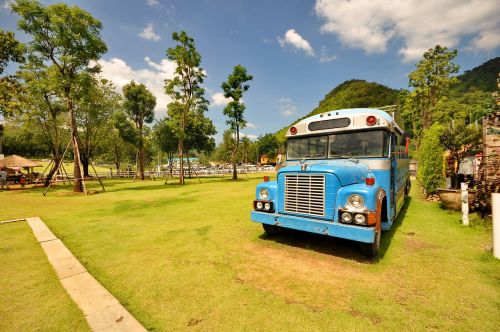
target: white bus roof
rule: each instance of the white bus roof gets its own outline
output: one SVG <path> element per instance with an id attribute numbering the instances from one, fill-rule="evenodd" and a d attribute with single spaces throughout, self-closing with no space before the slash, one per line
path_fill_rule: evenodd
<path id="1" fill-rule="evenodd" d="M 352 109 L 345 109 L 333 110 L 325 113 L 317 114 L 302 120 L 289 128 L 286 133 L 286 137 L 292 137 L 315 134 L 328 133 L 343 131 L 379 128 L 388 128 L 391 130 L 396 130 L 402 134 L 404 131 L 398 126 L 393 117 L 386 112 L 379 109 L 363 108 L 356 108 Z M 366 120 L 368 116 L 375 116 L 376 120 L 375 124 L 370 126 L 366 124 Z M 290 129 L 296 127 L 296 134 L 292 134 Z M 322 129 L 323 126 L 327 129 Z M 336 122 L 331 120 L 337 120 Z"/>

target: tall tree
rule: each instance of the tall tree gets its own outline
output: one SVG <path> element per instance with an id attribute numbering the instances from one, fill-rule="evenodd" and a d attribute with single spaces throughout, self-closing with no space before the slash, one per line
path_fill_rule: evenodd
<path id="1" fill-rule="evenodd" d="M 248 163 L 249 157 L 249 152 L 251 144 L 251 142 L 249 138 L 247 137 L 243 137 L 241 140 L 241 147 L 242 147 L 241 159 L 244 163 Z"/>
<path id="2" fill-rule="evenodd" d="M 457 179 L 458 170 L 462 161 L 467 157 L 473 156 L 482 149 L 481 142 L 481 138 L 482 134 L 480 130 L 473 125 L 466 125 L 464 119 L 460 119 L 455 121 L 450 125 L 444 127 L 440 136 L 440 143 L 449 154 L 449 159 L 452 165 L 448 170 L 454 187 L 459 187 L 459 183 Z"/>
<path id="3" fill-rule="evenodd" d="M 139 170 L 141 180 L 145 180 L 144 171 L 144 166 L 145 152 L 144 154 L 145 123 L 152 123 L 154 119 L 154 109 L 156 105 L 156 99 L 152 93 L 148 90 L 144 84 L 138 84 L 133 81 L 123 87 L 123 93 L 125 100 L 123 106 L 129 118 L 135 124 L 136 132 L 136 140 L 138 152 Z"/>
<path id="4" fill-rule="evenodd" d="M 9 62 L 15 62 L 20 63 L 24 62 L 25 46 L 15 39 L 14 33 L 5 31 L 0 28 L 0 74 L 2 74 Z M 13 111 L 19 109 L 20 104 L 18 96 L 21 94 L 21 90 L 16 78 L 9 75 L 4 77 L 0 77 L 0 114 L 5 116 L 13 113 Z"/>
<path id="5" fill-rule="evenodd" d="M 211 153 L 215 147 L 215 141 L 212 135 L 215 135 L 217 132 L 215 127 L 210 119 L 204 116 L 203 112 L 197 112 L 192 118 L 188 125 L 186 129 L 185 148 L 186 153 L 188 154 L 195 151 L 199 153 L 203 152 L 206 153 Z M 188 169 L 190 173 L 190 165 L 188 162 Z"/>
<path id="6" fill-rule="evenodd" d="M 96 65 L 91 65 L 103 54 L 108 50 L 100 36 L 101 22 L 85 11 L 76 6 L 70 6 L 60 3 L 44 7 L 38 0 L 19 0 L 12 5 L 12 10 L 21 16 L 17 26 L 33 38 L 28 45 L 28 52 L 30 61 L 49 66 L 53 66 L 57 69 L 60 94 L 65 103 L 68 114 L 74 158 L 74 192 L 83 192 L 82 175 L 80 166 L 78 133 L 75 110 L 74 91 L 75 86 L 81 73 L 97 73 L 101 69 Z"/>
<path id="7" fill-rule="evenodd" d="M 155 142 L 163 153 L 166 153 L 169 162 L 170 168 L 170 175 L 172 175 L 172 171 L 174 155 L 178 150 L 178 140 L 174 128 L 175 124 L 168 118 L 165 118 L 155 124 L 153 128 L 153 134 Z"/>
<path id="8" fill-rule="evenodd" d="M 168 59 L 175 62 L 176 66 L 175 72 L 173 78 L 165 80 L 165 93 L 170 96 L 172 100 L 168 105 L 168 115 L 175 124 L 175 128 L 178 141 L 178 151 L 180 159 L 180 168 L 179 183 L 184 185 L 184 159 L 185 149 L 184 144 L 186 137 L 186 130 L 193 116 L 199 112 L 205 112 L 208 106 L 208 102 L 204 96 L 206 90 L 201 86 L 206 76 L 204 70 L 200 67 L 201 61 L 201 56 L 197 51 L 195 46 L 194 39 L 190 37 L 183 30 L 179 33 L 175 31 L 172 35 L 172 39 L 178 44 L 175 47 L 167 49 L 166 54 Z"/>
<path id="9" fill-rule="evenodd" d="M 24 61 L 25 46 L 21 43 L 15 39 L 14 33 L 9 31 L 5 31 L 0 28 L 0 45 L 3 45 L 0 49 L 0 74 L 2 74 L 9 61 L 10 62 L 16 62 L 20 63 Z"/>
<path id="10" fill-rule="evenodd" d="M 240 129 L 245 128 L 246 124 L 244 117 L 244 111 L 246 107 L 242 100 L 243 93 L 248 90 L 250 86 L 245 83 L 253 79 L 253 76 L 248 74 L 246 69 L 240 65 L 234 66 L 234 68 L 232 73 L 228 76 L 227 82 L 223 82 L 221 86 L 224 92 L 224 96 L 230 100 L 222 112 L 229 118 L 226 122 L 235 133 L 236 144 L 234 146 L 234 151 L 232 152 L 233 174 L 233 180 L 237 180 L 237 172 L 236 163 L 238 155 L 240 138 Z"/>
<path id="11" fill-rule="evenodd" d="M 80 135 L 81 144 L 80 148 L 83 171 L 84 176 L 89 176 L 89 165 L 94 157 L 99 145 L 103 144 L 106 136 L 111 132 L 113 123 L 110 120 L 112 116 L 121 106 L 121 97 L 116 91 L 114 86 L 110 81 L 103 79 L 98 79 L 90 75 L 82 75 L 77 93 L 78 97 L 77 102 L 77 119 Z"/>
<path id="12" fill-rule="evenodd" d="M 422 130 L 429 128 L 433 122 L 433 114 L 436 104 L 444 97 L 448 95 L 451 86 L 458 82 L 457 78 L 451 75 L 458 73 L 459 66 L 452 62 L 457 55 L 457 50 L 451 51 L 437 44 L 434 48 L 430 49 L 423 54 L 423 59 L 418 62 L 414 71 L 409 76 L 409 86 L 415 88 L 409 95 L 410 100 L 406 106 L 410 106 L 402 115 L 408 117 L 410 115 L 415 126 L 415 133 L 419 141 Z"/>
<path id="13" fill-rule="evenodd" d="M 223 132 L 223 139 L 217 148 L 214 154 L 214 157 L 217 161 L 227 163 L 232 162 L 232 154 L 234 150 L 234 147 L 236 143 L 234 130 L 230 129 Z"/>
<path id="14" fill-rule="evenodd" d="M 275 158 L 277 156 L 279 148 L 280 148 L 278 139 L 277 138 L 275 134 L 268 133 L 260 137 L 259 137 L 258 141 L 259 149 L 259 155 L 264 155 L 264 154 L 271 159 Z"/>
<path id="15" fill-rule="evenodd" d="M 49 147 L 52 155 L 53 164 L 45 179 L 45 186 L 49 185 L 62 160 L 63 149 L 67 144 L 69 139 L 68 132 L 63 125 L 68 120 L 63 101 L 59 97 L 57 91 L 57 69 L 53 67 L 40 66 L 35 63 L 31 62 L 21 67 L 16 76 L 21 80 L 23 89 L 22 99 L 20 99 L 22 106 L 15 114 L 16 120 L 31 128 L 37 127 L 41 134 L 40 140 Z"/>

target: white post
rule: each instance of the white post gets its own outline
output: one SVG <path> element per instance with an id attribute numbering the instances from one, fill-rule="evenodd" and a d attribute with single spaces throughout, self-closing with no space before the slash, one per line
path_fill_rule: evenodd
<path id="1" fill-rule="evenodd" d="M 468 215 L 469 213 L 468 194 L 468 184 L 466 183 L 461 183 L 461 191 L 462 211 L 462 224 L 465 225 L 469 225 L 469 219 Z"/>
<path id="2" fill-rule="evenodd" d="M 493 218 L 492 222 L 493 226 L 493 253 L 494 257 L 500 259 L 500 193 L 492 193 L 492 214 Z"/>

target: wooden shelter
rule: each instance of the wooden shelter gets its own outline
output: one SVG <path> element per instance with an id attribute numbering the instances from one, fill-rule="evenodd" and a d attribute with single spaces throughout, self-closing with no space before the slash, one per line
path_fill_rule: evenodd
<path id="1" fill-rule="evenodd" d="M 0 160 L 0 167 L 9 168 L 23 168 L 27 169 L 35 167 L 40 167 L 41 165 L 31 160 L 21 157 L 17 155 L 12 155 Z"/>

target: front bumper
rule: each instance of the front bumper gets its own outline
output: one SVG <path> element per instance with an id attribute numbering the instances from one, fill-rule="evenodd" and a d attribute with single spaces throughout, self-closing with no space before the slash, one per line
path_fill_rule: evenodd
<path id="1" fill-rule="evenodd" d="M 262 223 L 309 232 L 335 237 L 342 238 L 367 243 L 373 243 L 375 236 L 375 227 L 363 227 L 332 222 L 327 222 L 315 219 L 295 216 L 286 215 L 274 213 L 267 213 L 256 211 L 251 211 L 251 221 Z"/>

